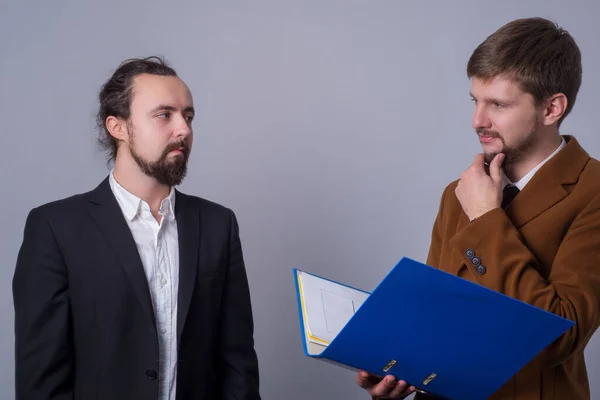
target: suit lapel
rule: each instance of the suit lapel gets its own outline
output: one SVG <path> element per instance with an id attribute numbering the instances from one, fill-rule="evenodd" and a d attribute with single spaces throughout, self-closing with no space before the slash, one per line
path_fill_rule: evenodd
<path id="1" fill-rule="evenodd" d="M 177 336 L 179 341 L 187 315 L 195 285 L 198 260 L 198 255 L 200 235 L 200 217 L 198 207 L 193 204 L 189 197 L 177 191 L 176 193 L 175 212 L 176 217 L 179 242 L 179 261 L 180 259 L 179 274 L 178 306 L 177 319 Z"/>
<path id="2" fill-rule="evenodd" d="M 106 178 L 96 189 L 89 194 L 89 213 L 103 234 L 106 240 L 110 246 L 117 255 L 121 265 L 124 269 L 145 312 L 154 326 L 156 324 L 148 285 L 143 266 L 133 237 L 117 201 L 112 192 L 108 178 Z"/>
<path id="3" fill-rule="evenodd" d="M 581 172 L 590 158 L 588 154 L 572 136 L 564 136 L 567 142 L 566 146 L 544 165 L 534 176 L 531 180 L 515 198 L 505 210 L 515 227 L 519 228 L 556 204 L 569 194 L 565 186 L 576 182 Z"/>

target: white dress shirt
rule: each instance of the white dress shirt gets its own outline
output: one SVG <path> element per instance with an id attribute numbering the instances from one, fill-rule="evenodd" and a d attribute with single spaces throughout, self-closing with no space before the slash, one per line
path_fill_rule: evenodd
<path id="1" fill-rule="evenodd" d="M 110 185 L 128 224 L 136 244 L 144 269 L 150 291 L 157 327 L 159 346 L 159 369 L 158 373 L 159 385 L 159 400 L 175 400 L 176 388 L 177 358 L 177 309 L 178 287 L 179 259 L 177 226 L 174 213 L 175 207 L 175 192 L 173 188 L 168 197 L 162 200 L 159 212 L 161 219 L 160 223 L 153 217 L 149 205 L 143 200 L 124 189 L 115 179 L 112 170 L 109 178 Z"/>

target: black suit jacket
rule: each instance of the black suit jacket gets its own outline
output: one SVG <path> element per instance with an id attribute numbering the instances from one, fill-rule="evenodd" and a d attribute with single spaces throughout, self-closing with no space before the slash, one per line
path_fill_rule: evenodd
<path id="1" fill-rule="evenodd" d="M 159 350 L 155 319 L 146 277 L 134 240 L 107 178 L 95 190 L 34 208 L 28 215 L 13 281 L 15 316 L 16 398 L 20 400 L 106 399 L 111 400 L 158 399 Z M 221 399 L 260 400 L 257 356 L 254 349 L 252 309 L 236 217 L 231 210 L 203 199 L 176 192 L 175 211 L 178 229 L 180 259 L 177 324 L 178 350 L 177 399 Z"/>

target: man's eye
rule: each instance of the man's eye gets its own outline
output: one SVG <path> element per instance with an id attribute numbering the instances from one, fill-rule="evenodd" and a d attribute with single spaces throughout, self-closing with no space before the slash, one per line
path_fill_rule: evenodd
<path id="1" fill-rule="evenodd" d="M 192 122 L 194 118 L 194 116 L 190 115 L 188 116 L 185 117 L 185 118 L 187 122 Z"/>
<path id="2" fill-rule="evenodd" d="M 157 116 L 160 118 L 167 118 L 167 120 L 170 116 L 170 113 L 168 112 L 164 112 L 166 113 L 162 113 Z"/>
<path id="3" fill-rule="evenodd" d="M 495 103 L 493 104 L 495 108 L 504 108 L 504 104 L 500 103 Z"/>

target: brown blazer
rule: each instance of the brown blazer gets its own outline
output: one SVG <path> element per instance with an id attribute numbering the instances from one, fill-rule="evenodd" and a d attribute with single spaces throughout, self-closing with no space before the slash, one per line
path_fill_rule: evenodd
<path id="1" fill-rule="evenodd" d="M 567 142 L 566 146 L 542 167 L 505 210 L 498 207 L 470 223 L 455 194 L 456 181 L 448 185 L 443 193 L 438 215 L 435 220 L 427 264 L 577 322 L 573 327 L 542 352 L 502 387 L 491 399 L 546 400 L 577 400 L 590 399 L 590 392 L 584 357 L 584 349 L 600 323 L 600 162 L 590 157 L 573 136 L 564 136 Z M 422 394 L 416 399 L 427 399 Z"/>

